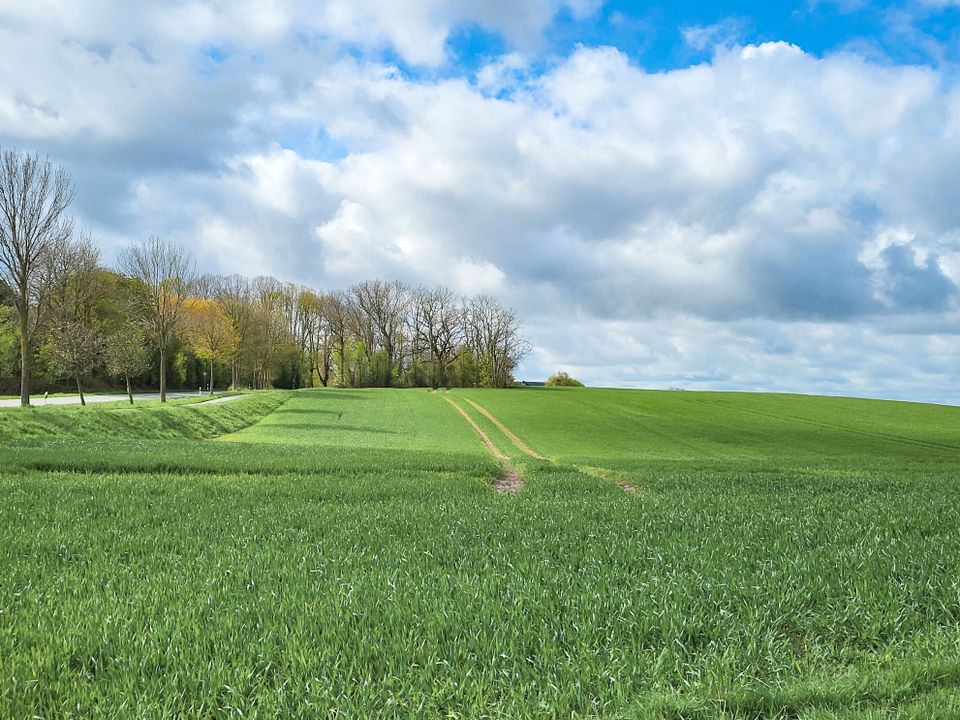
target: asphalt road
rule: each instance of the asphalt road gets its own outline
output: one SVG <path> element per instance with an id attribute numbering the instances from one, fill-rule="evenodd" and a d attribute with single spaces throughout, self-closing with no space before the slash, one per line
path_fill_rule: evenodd
<path id="1" fill-rule="evenodd" d="M 69 396 L 51 397 L 45 400 L 42 394 L 31 396 L 31 404 L 40 407 L 47 405 L 72 405 L 80 403 L 79 396 Z M 88 404 L 108 402 L 125 401 L 129 398 L 124 394 L 86 394 L 85 399 Z M 159 393 L 134 393 L 134 400 L 159 400 Z M 190 397 L 196 397 L 199 393 L 189 392 L 167 392 L 167 399 Z M 19 397 L 10 399 L 0 399 L 0 408 L 7 407 L 20 407 Z"/>

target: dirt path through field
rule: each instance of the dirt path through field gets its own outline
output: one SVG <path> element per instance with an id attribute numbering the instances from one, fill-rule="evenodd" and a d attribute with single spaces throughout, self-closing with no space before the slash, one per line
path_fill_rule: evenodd
<path id="1" fill-rule="evenodd" d="M 498 448 L 489 437 L 466 412 L 463 408 L 447 395 L 443 398 L 460 414 L 477 434 L 487 448 L 501 463 L 501 473 L 493 482 L 494 489 L 500 492 L 518 492 L 522 487 L 523 483 L 522 476 L 517 468 L 510 462 L 509 457 Z"/>
<path id="2" fill-rule="evenodd" d="M 526 454 L 536 459 L 543 460 L 547 459 L 532 449 L 502 423 L 491 413 L 479 404 L 470 399 L 466 399 L 469 404 L 486 417 L 520 450 Z"/>
<path id="3" fill-rule="evenodd" d="M 502 492 L 514 492 L 522 488 L 522 477 L 519 472 L 510 462 L 508 456 L 499 449 L 488 436 L 466 412 L 466 411 L 451 398 L 445 395 L 444 399 L 454 407 L 480 437 L 489 450 L 501 463 L 503 469 L 501 474 L 494 484 L 495 489 Z M 541 455 L 523 441 L 488 410 L 469 398 L 464 398 L 471 406 L 494 424 L 511 442 L 520 451 L 537 460 L 545 460 L 556 465 L 557 461 Z M 613 471 L 589 466 L 571 465 L 573 470 L 607 482 L 613 482 L 625 492 L 632 494 L 637 492 L 637 487 L 626 478 Z"/>
<path id="4" fill-rule="evenodd" d="M 579 465 L 574 465 L 577 471 L 603 480 L 616 483 L 624 492 L 631 493 L 635 493 L 637 490 L 636 486 L 628 480 L 616 473 L 612 471 L 601 468 Z"/>
<path id="5" fill-rule="evenodd" d="M 466 399 L 469 404 L 488 419 L 520 450 L 531 457 L 540 460 L 546 460 L 557 465 L 557 461 L 540 455 L 522 440 L 490 412 L 482 406 L 470 399 Z M 637 490 L 635 485 L 615 472 L 600 468 L 574 465 L 573 468 L 579 472 L 606 481 L 615 483 L 625 492 L 634 494 Z"/>

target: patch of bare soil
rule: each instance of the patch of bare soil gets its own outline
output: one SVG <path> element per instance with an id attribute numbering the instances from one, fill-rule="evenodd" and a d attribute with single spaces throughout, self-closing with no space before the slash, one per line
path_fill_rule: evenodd
<path id="1" fill-rule="evenodd" d="M 513 493 L 518 491 L 522 488 L 523 482 L 522 476 L 514 466 L 504 463 L 501 473 L 494 482 L 493 486 L 498 492 L 509 493 Z"/>

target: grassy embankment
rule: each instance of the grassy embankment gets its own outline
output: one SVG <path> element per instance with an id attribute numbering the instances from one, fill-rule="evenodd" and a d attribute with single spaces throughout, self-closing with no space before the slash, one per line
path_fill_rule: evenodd
<path id="1" fill-rule="evenodd" d="M 552 391 L 455 391 L 450 394 L 524 470 L 525 488 L 515 495 L 498 495 L 488 488 L 498 466 L 442 396 L 421 391 L 303 391 L 247 429 L 207 441 L 208 425 L 165 439 L 170 424 L 150 417 L 134 442 L 82 439 L 43 438 L 21 439 L 12 423 L 0 430 L 0 716 L 88 717 L 327 716 L 336 707 L 341 717 L 937 717 L 960 707 L 960 541 L 956 471 L 960 437 L 960 409 L 802 397 L 556 390 Z M 465 399 L 480 403 L 548 460 L 537 461 L 522 453 Z M 169 412 L 248 412 L 260 398 Z"/>
<path id="2" fill-rule="evenodd" d="M 33 406 L 28 409 L 14 408 L 0 408 L 0 438 L 14 442 L 32 439 L 77 439 L 100 440 L 129 439 L 209 439 L 245 428 L 272 412 L 290 396 L 290 392 L 274 391 L 223 403 L 205 403 L 206 397 L 178 398 L 162 404 L 159 400 L 139 401 L 132 406 L 126 401 L 102 403 L 85 407 L 77 405 Z"/>

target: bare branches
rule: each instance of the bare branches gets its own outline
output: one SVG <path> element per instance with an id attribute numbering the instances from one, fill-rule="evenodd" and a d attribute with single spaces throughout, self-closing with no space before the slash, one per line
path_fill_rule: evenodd
<path id="1" fill-rule="evenodd" d="M 42 269 L 48 279 L 45 296 L 36 300 L 39 315 L 48 313 L 54 316 L 57 323 L 68 321 L 88 321 L 87 315 L 99 289 L 93 278 L 100 269 L 101 254 L 92 237 L 87 233 L 83 233 L 78 240 L 60 244 L 55 253 L 50 254 L 43 264 Z M 44 319 L 37 317 L 38 324 Z"/>
<path id="2" fill-rule="evenodd" d="M 198 296 L 189 299 L 185 305 L 182 327 L 185 335 L 196 351 L 199 357 L 206 359 L 209 364 L 209 391 L 212 396 L 214 384 L 214 361 L 226 361 L 233 352 L 236 344 L 236 335 L 229 317 L 219 302 Z"/>
<path id="3" fill-rule="evenodd" d="M 0 285 L 4 285 L 11 296 L 18 314 L 21 346 L 21 406 L 29 406 L 30 384 L 30 363 L 36 331 L 44 319 L 46 297 L 63 276 L 58 270 L 58 259 L 67 252 L 74 225 L 66 213 L 75 193 L 72 183 L 64 170 L 39 157 L 12 150 L 0 151 Z"/>
<path id="4" fill-rule="evenodd" d="M 150 355 L 142 334 L 135 328 L 128 325 L 117 330 L 106 338 L 104 350 L 104 359 L 107 372 L 111 377 L 124 378 L 129 401 L 133 405 L 133 397 L 131 385 L 131 379 L 147 370 L 150 365 Z"/>
<path id="5" fill-rule="evenodd" d="M 431 368 L 430 385 L 435 388 L 442 384 L 447 384 L 447 368 L 454 361 L 465 330 L 463 324 L 464 311 L 455 292 L 448 287 L 440 286 L 430 289 L 422 287 L 413 292 L 409 322 L 412 338 L 412 348 L 414 353 L 427 358 Z"/>
<path id="6" fill-rule="evenodd" d="M 243 369 L 244 357 L 252 327 L 255 298 L 252 281 L 248 278 L 236 274 L 216 277 L 214 283 L 214 297 L 221 305 L 230 320 L 237 342 L 236 348 L 231 358 L 231 387 L 239 387 Z"/>
<path id="7" fill-rule="evenodd" d="M 398 345 L 402 342 L 401 335 L 404 324 L 406 311 L 409 301 L 409 290 L 406 285 L 398 281 L 387 282 L 379 280 L 365 281 L 353 286 L 351 292 L 356 307 L 359 311 L 358 316 L 367 327 L 370 345 L 379 344 L 386 352 L 388 361 L 392 366 L 397 358 Z"/>
<path id="8" fill-rule="evenodd" d="M 87 234 L 75 241 L 73 223 L 66 213 L 75 191 L 64 170 L 34 155 L 0 150 L 0 302 L 17 310 L 21 365 L 21 402 L 29 404 L 30 365 L 37 336 L 46 332 L 54 342 L 55 364 L 78 379 L 104 366 L 113 377 L 136 379 L 149 359 L 145 343 L 159 351 L 160 399 L 166 400 L 167 356 L 178 339 L 194 349 L 192 355 L 206 360 L 213 387 L 214 365 L 230 362 L 233 386 L 293 386 L 336 383 L 347 385 L 505 385 L 512 381 L 512 371 L 528 348 L 514 313 L 488 297 L 464 299 L 447 286 L 412 289 L 401 281 L 369 280 L 357 283 L 346 292 L 322 292 L 269 277 L 197 275 L 191 254 L 179 245 L 150 236 L 123 250 L 117 259 L 121 277 L 101 267 L 99 249 Z M 197 365 L 178 365 L 181 382 Z M 100 357 L 101 334 L 107 335 L 107 357 Z"/>
<path id="9" fill-rule="evenodd" d="M 232 357 L 234 385 L 242 381 L 257 387 L 267 387 L 275 376 L 294 386 L 335 383 L 350 386 L 383 385 L 481 385 L 502 387 L 512 382 L 512 372 L 527 349 L 515 313 L 488 296 L 462 300 L 453 289 L 442 286 L 412 290 L 399 281 L 370 280 L 354 285 L 349 292 L 318 293 L 312 289 L 266 277 L 250 279 L 234 276 L 227 278 L 210 278 L 206 286 L 216 288 L 214 295 L 236 331 L 237 345 Z"/>
<path id="10" fill-rule="evenodd" d="M 81 403 L 86 405 L 82 387 L 82 378 L 89 373 L 99 361 L 103 346 L 102 338 L 96 329 L 78 320 L 66 320 L 57 323 L 53 330 L 54 365 L 64 375 L 74 378 Z"/>
<path id="11" fill-rule="evenodd" d="M 503 387 L 510 382 L 511 375 L 517 364 L 530 350 L 529 344 L 520 332 L 519 325 L 514 311 L 503 307 L 495 299 L 482 295 L 473 298 L 467 302 L 465 309 L 465 324 L 466 342 L 478 360 L 478 379 L 483 384 L 488 384 L 494 387 Z"/>
<path id="12" fill-rule="evenodd" d="M 0 280 L 14 290 L 14 303 L 26 303 L 37 290 L 37 267 L 61 245 L 69 240 L 72 234 L 73 224 L 65 212 L 75 196 L 74 187 L 63 168 L 53 166 L 49 161 L 41 161 L 37 154 L 30 155 L 13 150 L 0 152 Z"/>
<path id="13" fill-rule="evenodd" d="M 161 401 L 166 401 L 165 354 L 173 338 L 195 278 L 195 266 L 192 256 L 182 247 L 174 243 L 166 242 L 155 236 L 151 236 L 121 252 L 118 263 L 122 272 L 139 284 L 131 296 L 132 321 L 139 325 L 160 351 L 160 387 Z"/>

